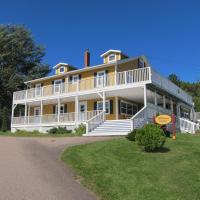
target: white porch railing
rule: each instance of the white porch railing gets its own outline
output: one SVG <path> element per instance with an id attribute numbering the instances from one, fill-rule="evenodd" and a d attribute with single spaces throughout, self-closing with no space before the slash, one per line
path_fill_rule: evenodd
<path id="1" fill-rule="evenodd" d="M 179 118 L 178 121 L 179 128 L 181 132 L 182 133 L 186 133 L 195 134 L 197 130 L 198 131 L 200 129 L 200 125 L 187 119 L 183 118 Z"/>
<path id="2" fill-rule="evenodd" d="M 191 105 L 193 104 L 192 97 L 184 91 L 179 87 L 172 82 L 168 79 L 161 75 L 153 69 L 151 67 L 152 75 L 152 83 L 156 84 L 157 85 L 161 88 L 164 89 L 179 98 L 180 98 L 185 101 Z"/>
<path id="3" fill-rule="evenodd" d="M 105 119 L 105 111 L 101 111 L 101 112 L 92 118 L 87 121 L 86 124 L 86 134 L 90 134 L 88 133 L 90 132 L 96 128 L 101 124 L 102 124 Z"/>
<path id="4" fill-rule="evenodd" d="M 150 81 L 151 79 L 150 67 L 145 67 L 147 68 L 143 68 L 126 71 L 120 72 L 117 72 L 116 76 L 114 73 L 110 75 L 110 74 L 104 76 L 82 79 L 76 82 L 71 81 L 67 83 L 63 83 L 53 85 L 49 85 L 38 88 L 33 88 L 26 90 L 14 92 L 13 97 L 13 101 L 28 99 L 32 99 L 42 97 L 46 97 L 55 95 L 56 96 L 62 94 L 64 94 L 76 92 L 89 90 L 96 89 L 101 89 L 107 87 L 115 86 L 119 85 L 130 84 L 139 83 L 139 82 L 143 83 L 146 81 Z"/>
<path id="5" fill-rule="evenodd" d="M 73 112 L 60 114 L 60 116 L 57 115 L 59 114 L 50 114 L 35 116 L 30 116 L 24 117 L 26 116 L 17 117 L 13 117 L 12 120 L 12 125 L 22 125 L 41 124 L 56 123 L 75 122 L 76 120 L 79 122 L 84 122 L 92 118 L 100 113 L 102 111 L 97 110 L 95 111 L 90 111 L 78 113 Z"/>

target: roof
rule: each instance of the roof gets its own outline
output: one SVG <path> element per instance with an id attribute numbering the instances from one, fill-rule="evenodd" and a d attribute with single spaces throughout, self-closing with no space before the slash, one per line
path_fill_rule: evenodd
<path id="1" fill-rule="evenodd" d="M 82 68 L 81 69 L 77 69 L 70 71 L 57 75 L 53 75 L 41 78 L 28 81 L 24 82 L 26 84 L 40 81 L 47 80 L 49 79 L 62 77 L 66 75 L 79 73 L 84 71 L 88 71 L 101 68 L 112 66 L 116 64 L 117 63 L 119 64 L 140 58 L 146 59 L 145 60 L 148 64 L 146 57 L 144 56 L 139 56 L 137 57 L 128 58 L 121 60 L 115 61 L 111 63 L 106 63 L 98 65 Z"/>
<path id="2" fill-rule="evenodd" d="M 111 49 L 107 51 L 101 55 L 99 56 L 102 57 L 103 57 L 109 54 L 110 53 L 123 53 L 119 50 L 115 50 Z"/>

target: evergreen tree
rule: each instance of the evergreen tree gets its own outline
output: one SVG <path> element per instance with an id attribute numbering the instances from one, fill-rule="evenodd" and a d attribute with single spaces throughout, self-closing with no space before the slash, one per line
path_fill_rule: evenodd
<path id="1" fill-rule="evenodd" d="M 42 60 L 44 56 L 44 48 L 40 45 L 36 44 L 32 36 L 30 31 L 23 26 L 17 25 L 0 25 L 0 91 L 1 89 L 0 96 L 0 104 L 2 108 L 7 107 L 8 111 L 8 116 L 11 116 L 12 96 L 14 91 L 21 90 L 25 88 L 24 82 L 30 80 L 37 78 L 43 77 L 48 74 L 49 70 L 49 66 L 43 63 Z"/>
<path id="2" fill-rule="evenodd" d="M 1 130 L 5 132 L 6 131 L 8 130 L 8 122 L 9 124 L 8 117 L 9 119 L 8 115 L 8 111 L 7 107 L 4 107 L 2 111 L 2 121 Z"/>

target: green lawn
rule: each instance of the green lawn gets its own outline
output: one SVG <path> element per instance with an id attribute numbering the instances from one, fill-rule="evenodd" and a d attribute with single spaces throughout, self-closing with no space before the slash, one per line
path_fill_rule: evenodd
<path id="1" fill-rule="evenodd" d="M 72 133 L 56 134 L 52 134 L 38 133 L 40 132 L 36 133 L 31 132 L 17 133 L 12 133 L 8 131 L 9 132 L 1 132 L 0 130 L 0 136 L 4 136 L 17 137 L 68 137 L 79 136 L 77 135 Z"/>
<path id="2" fill-rule="evenodd" d="M 131 142 L 123 138 L 94 143 L 90 144 L 71 147 L 64 152 L 62 156 L 62 160 L 71 166 L 77 174 L 77 179 L 81 180 L 81 183 L 93 191 L 104 200 L 200 200 L 200 135 L 178 135 L 177 140 L 167 139 L 163 152 L 151 153 L 146 153 L 141 151 L 135 142 Z"/>

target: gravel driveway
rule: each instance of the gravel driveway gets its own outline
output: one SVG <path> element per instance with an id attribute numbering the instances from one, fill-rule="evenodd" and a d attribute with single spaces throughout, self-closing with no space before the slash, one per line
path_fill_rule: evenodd
<path id="1" fill-rule="evenodd" d="M 59 160 L 59 155 L 66 147 L 78 144 L 81 144 L 108 139 L 104 137 L 80 137 L 58 138 L 30 138 L 8 137 L 0 137 L 0 200 L 92 200 L 96 199 L 92 193 L 83 187 L 73 178 L 73 174 L 69 168 Z"/>

